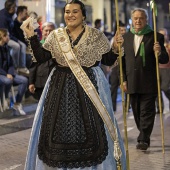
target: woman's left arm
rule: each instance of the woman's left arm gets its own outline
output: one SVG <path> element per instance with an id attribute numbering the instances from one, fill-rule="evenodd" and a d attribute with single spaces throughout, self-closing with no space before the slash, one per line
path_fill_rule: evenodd
<path id="1" fill-rule="evenodd" d="M 42 63 L 47 61 L 52 58 L 51 52 L 46 50 L 46 49 L 43 48 L 37 37 L 37 35 L 35 35 L 33 36 L 29 38 L 28 38 L 31 51 L 33 57 L 35 57 L 35 58 L 38 63 Z"/>
<path id="2" fill-rule="evenodd" d="M 118 55 L 113 52 L 111 48 L 109 52 L 102 55 L 102 57 L 101 64 L 109 66 L 112 66 L 117 59 Z"/>

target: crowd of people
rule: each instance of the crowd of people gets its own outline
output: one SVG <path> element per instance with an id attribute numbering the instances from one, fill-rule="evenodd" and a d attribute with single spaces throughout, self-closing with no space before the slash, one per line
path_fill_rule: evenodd
<path id="1" fill-rule="evenodd" d="M 25 170 L 44 170 L 61 169 L 104 170 L 106 169 L 111 170 L 120 167 L 124 170 L 126 170 L 126 156 L 124 147 L 115 116 L 117 101 L 117 94 L 120 83 L 120 76 L 118 55 L 119 53 L 119 45 L 121 45 L 122 54 L 123 84 L 122 90 L 130 96 L 130 104 L 133 113 L 136 126 L 139 131 L 136 148 L 140 150 L 147 150 L 150 146 L 150 140 L 154 124 L 156 112 L 156 100 L 158 91 L 156 69 L 156 55 L 157 53 L 159 64 L 161 89 L 164 93 L 166 97 L 170 100 L 170 80 L 169 76 L 170 68 L 170 44 L 166 28 L 161 28 L 157 34 L 157 42 L 154 41 L 154 31 L 148 24 L 148 14 L 146 10 L 142 8 L 136 8 L 131 12 L 132 28 L 128 31 L 125 24 L 119 21 L 119 30 L 115 27 L 114 33 L 107 32 L 107 26 L 103 24 L 102 19 L 96 19 L 93 28 L 91 24 L 85 24 L 86 12 L 85 5 L 80 1 L 76 0 L 68 1 L 64 7 L 64 19 L 67 27 L 56 29 L 56 25 L 51 22 L 42 22 L 42 17 L 33 12 L 28 13 L 27 6 L 17 6 L 16 0 L 6 0 L 4 9 L 0 10 L 0 95 L 2 103 L 4 94 L 5 100 L 9 102 L 9 93 L 12 86 L 18 86 L 15 103 L 14 101 L 13 109 L 21 115 L 27 115 L 22 107 L 22 99 L 27 89 L 39 101 L 32 129 L 25 168 Z M 35 29 L 31 22 L 27 18 L 30 16 L 37 19 L 40 28 Z M 17 18 L 12 19 L 15 13 Z M 30 48 L 32 52 L 27 55 Z M 103 31 L 100 30 L 103 25 L 104 27 Z M 116 149 L 116 155 L 112 155 Z"/>
<path id="2" fill-rule="evenodd" d="M 23 110 L 22 103 L 23 96 L 27 93 L 34 93 L 30 87 L 33 83 L 37 84 L 41 77 L 42 80 L 38 83 L 42 86 L 45 85 L 46 80 L 50 71 L 50 70 L 46 73 L 47 70 L 43 69 L 35 69 L 36 65 L 32 60 L 32 56 L 31 55 L 28 47 L 28 43 L 25 38 L 25 36 L 21 28 L 22 23 L 30 16 L 35 18 L 40 26 L 34 31 L 37 33 L 39 40 L 43 43 L 46 38 L 49 34 L 55 27 L 55 23 L 47 22 L 42 25 L 42 17 L 37 15 L 37 13 L 32 11 L 28 12 L 27 6 L 17 6 L 17 0 L 6 0 L 3 8 L 0 12 L 0 61 L 0 95 L 1 111 L 8 109 L 10 107 L 12 107 L 14 115 L 26 115 L 25 111 Z M 39 92 L 39 86 L 33 88 L 36 89 L 36 93 L 34 97 L 38 100 L 40 97 Z M 11 94 L 11 87 L 17 86 L 17 90 L 16 94 Z M 48 63 L 46 66 L 47 69 L 52 67 L 52 63 Z M 11 96 L 8 94 L 14 95 L 11 102 Z M 35 75 L 38 78 L 35 81 Z M 42 75 L 42 70 L 45 72 Z M 30 88 L 30 92 L 28 91 Z"/>
<path id="3" fill-rule="evenodd" d="M 18 86 L 17 94 L 16 94 L 14 103 L 13 108 L 16 111 L 21 115 L 25 115 L 26 114 L 23 109 L 22 106 L 22 99 L 27 89 L 28 81 L 27 76 L 29 75 L 29 71 L 27 67 L 26 66 L 26 44 L 24 38 L 23 32 L 22 31 L 19 27 L 22 23 L 27 17 L 27 7 L 23 6 L 19 6 L 17 9 L 17 1 L 7 0 L 4 5 L 4 7 L 0 12 L 0 42 L 1 40 L 0 49 L 1 53 L 0 54 L 0 68 L 1 96 L 1 103 L 4 104 L 5 102 L 9 104 L 10 100 L 9 97 L 9 93 L 11 89 L 11 86 Z M 13 21 L 13 17 L 16 13 L 17 17 Z M 22 73 L 25 75 L 20 75 L 20 73 Z"/>

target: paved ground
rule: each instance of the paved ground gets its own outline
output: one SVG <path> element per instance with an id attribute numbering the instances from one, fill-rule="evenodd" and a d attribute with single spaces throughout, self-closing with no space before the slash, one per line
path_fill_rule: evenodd
<path id="1" fill-rule="evenodd" d="M 134 123 L 133 117 L 131 112 L 127 115 L 128 138 L 128 143 L 130 163 L 130 170 L 170 170 L 170 138 L 169 134 L 170 128 L 170 114 L 168 108 L 168 102 L 169 101 L 165 100 L 165 110 L 166 114 L 163 114 L 164 126 L 165 151 L 165 154 L 162 153 L 162 142 L 160 122 L 160 116 L 156 115 L 154 128 L 153 133 L 151 139 L 151 147 L 147 151 L 143 152 L 136 149 L 136 136 L 139 134 Z M 0 170 L 24 170 L 24 166 L 29 137 L 31 129 L 25 130 L 0 136 Z M 121 108 L 121 104 L 119 101 L 118 106 L 118 112 L 114 115 L 116 115 L 121 132 L 124 139 L 124 128 L 122 115 Z"/>

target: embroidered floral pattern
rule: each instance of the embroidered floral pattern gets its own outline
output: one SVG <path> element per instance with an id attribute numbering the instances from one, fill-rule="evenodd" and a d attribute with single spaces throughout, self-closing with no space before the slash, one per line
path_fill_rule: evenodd
<path id="1" fill-rule="evenodd" d="M 96 61 L 100 61 L 102 59 L 102 55 L 110 51 L 110 46 L 109 42 L 103 33 L 96 29 L 88 26 L 86 26 L 85 31 L 85 32 L 79 42 L 74 48 L 73 51 L 75 54 L 81 66 L 90 67 L 96 63 Z M 53 31 L 48 37 L 45 42 L 43 46 L 46 50 L 50 51 L 52 55 L 60 65 L 64 66 L 68 66 L 63 56 L 60 48 L 58 43 L 56 43 L 55 31 Z"/>
<path id="2" fill-rule="evenodd" d="M 45 100 L 50 102 L 45 102 L 44 109 L 43 119 L 41 129 L 39 141 L 38 152 L 39 159 L 40 159 L 49 166 L 61 168 L 69 168 L 88 167 L 94 165 L 100 164 L 105 159 L 108 152 L 108 146 L 103 122 L 100 116 L 92 103 L 79 84 L 74 76 L 68 68 L 68 72 L 62 71 L 57 69 L 54 73 L 51 78 L 50 87 L 47 96 Z M 97 85 L 92 69 L 88 69 L 87 73 L 89 77 L 97 89 Z"/>

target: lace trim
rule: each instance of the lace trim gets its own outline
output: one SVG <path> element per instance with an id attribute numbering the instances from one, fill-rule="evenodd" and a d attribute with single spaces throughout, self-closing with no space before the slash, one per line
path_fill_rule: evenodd
<path id="1" fill-rule="evenodd" d="M 82 123 L 80 114 L 78 116 L 79 110 L 79 102 L 67 106 L 63 105 L 63 101 L 58 101 L 57 96 L 62 100 L 62 95 L 61 97 L 59 93 L 60 89 L 59 84 L 63 82 L 62 77 L 66 77 L 61 72 L 60 76 L 58 71 L 55 71 L 53 75 L 50 83 L 50 87 L 45 100 L 46 100 L 44 107 L 44 112 L 41 129 L 38 150 L 38 155 L 40 159 L 50 167 L 67 168 L 82 168 L 87 167 L 94 166 L 101 163 L 105 160 L 108 153 L 108 147 L 107 140 L 105 132 L 104 124 L 98 113 L 95 113 L 93 109 L 94 107 L 85 92 L 82 93 L 85 103 L 84 107 L 86 107 L 86 115 L 84 115 L 86 120 L 89 119 L 90 121 L 89 123 L 87 122 L 80 128 L 77 126 L 78 124 L 75 125 L 72 118 L 76 115 L 79 117 L 79 122 Z M 73 80 L 68 73 L 69 78 L 69 82 L 69 86 L 71 86 L 72 96 L 77 96 L 77 95 L 73 89 L 75 87 L 74 83 L 70 83 Z M 93 82 L 97 89 L 97 84 L 93 74 L 92 70 L 89 70 L 89 75 Z M 61 103 L 61 107 L 58 111 L 61 113 L 57 116 L 55 105 L 57 103 Z M 52 132 L 50 127 L 51 127 L 55 118 L 56 122 L 55 127 Z M 80 133 L 80 129 L 82 134 L 78 137 L 76 130 L 77 129 Z M 57 127 L 60 123 L 60 127 L 63 126 L 59 131 Z M 98 118 L 99 123 L 98 125 L 95 123 Z M 84 131 L 87 127 L 90 131 Z M 52 138 L 53 142 L 51 144 L 49 143 Z M 60 82 L 55 83 L 56 80 Z M 88 123 L 90 127 L 85 124 Z M 67 119 L 63 118 L 67 116 Z M 70 131 L 74 128 L 74 131 Z M 61 130 L 62 134 L 59 134 Z M 75 105 L 71 110 L 72 106 Z M 87 137 L 88 135 L 88 141 L 86 137 Z M 73 126 L 72 128 L 68 127 Z M 57 117 L 58 121 L 56 121 Z M 87 126 L 86 128 L 83 126 Z M 53 101 L 49 102 L 46 101 Z"/>
<path id="2" fill-rule="evenodd" d="M 38 34 L 34 34 L 34 35 L 27 38 L 26 36 L 25 39 L 27 41 L 28 45 L 28 49 L 30 53 L 31 57 L 32 55 L 32 60 L 33 62 L 37 62 L 37 61 L 34 55 L 33 51 L 31 47 L 30 39 L 37 35 Z"/>
<path id="3" fill-rule="evenodd" d="M 74 48 L 73 51 L 77 57 L 78 60 L 81 66 L 89 67 L 93 66 L 96 62 L 96 61 L 100 61 L 102 59 L 102 55 L 110 51 L 110 44 L 108 40 L 104 34 L 98 30 L 97 29 L 86 26 L 85 28 L 85 32 L 82 37 L 78 43 Z M 62 54 L 61 49 L 60 49 L 55 37 L 55 31 L 53 31 L 48 37 L 43 45 L 43 47 L 47 50 L 51 52 L 53 58 L 57 59 L 56 60 L 60 65 L 68 67 L 68 66 Z M 65 31 L 66 33 L 66 28 Z"/>

